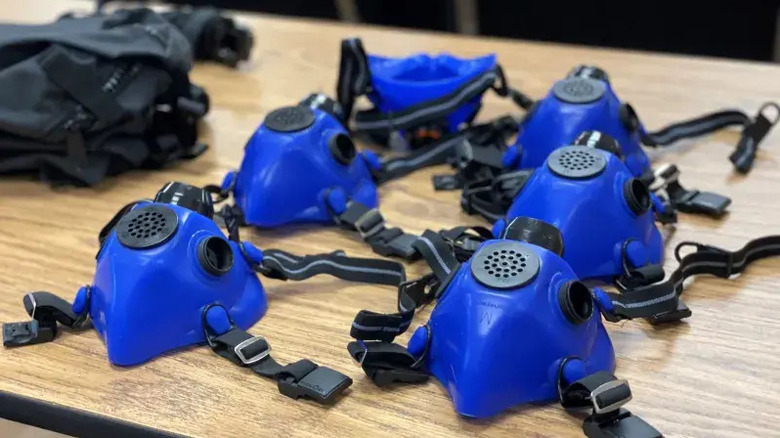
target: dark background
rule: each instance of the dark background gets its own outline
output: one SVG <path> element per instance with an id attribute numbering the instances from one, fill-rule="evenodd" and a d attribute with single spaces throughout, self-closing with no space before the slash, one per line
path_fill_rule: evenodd
<path id="1" fill-rule="evenodd" d="M 780 0 L 707 1 L 665 0 L 583 1 L 575 2 L 546 0 L 476 0 L 478 34 L 524 39 L 658 51 L 768 61 L 773 59 Z M 361 21 L 374 24 L 457 32 L 457 22 L 454 2 L 461 0 L 354 0 Z M 324 0 L 180 0 L 175 3 L 185 3 L 299 16 L 314 17 L 337 20 L 339 16 L 335 2 Z"/>

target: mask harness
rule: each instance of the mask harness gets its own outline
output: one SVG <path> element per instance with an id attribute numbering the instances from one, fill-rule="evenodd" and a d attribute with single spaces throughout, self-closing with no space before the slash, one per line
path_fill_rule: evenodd
<path id="1" fill-rule="evenodd" d="M 221 186 L 210 185 L 204 188 L 216 196 L 215 202 L 220 202 L 232 195 L 236 205 L 222 207 L 221 216 L 234 218 L 238 223 L 268 228 L 294 223 L 335 223 L 350 231 L 355 231 L 377 254 L 414 260 L 420 257 L 411 244 L 418 238 L 395 227 L 387 227 L 378 207 L 377 186 L 422 168 L 447 162 L 460 144 L 473 142 L 483 144 L 502 141 L 515 130 L 514 123 L 505 119 L 471 126 L 456 133 L 444 135 L 441 139 L 404 156 L 384 160 L 369 151 L 358 151 L 341 123 L 340 105 L 323 95 L 313 94 L 296 106 L 281 108 L 271 112 L 248 142 L 241 168 L 227 174 Z"/>
<path id="2" fill-rule="evenodd" d="M 431 56 L 423 54 L 414 55 L 404 58 L 390 58 L 367 55 L 360 39 L 350 38 L 342 41 L 337 90 L 338 101 L 343 111 L 343 120 L 346 126 L 353 115 L 353 107 L 357 98 L 365 94 L 374 105 L 373 109 L 354 112 L 353 132 L 372 136 L 380 145 L 387 145 L 394 150 L 405 150 L 422 146 L 439 139 L 444 135 L 458 133 L 463 125 L 471 126 L 481 106 L 481 98 L 488 89 L 492 89 L 499 97 L 508 97 L 521 108 L 528 109 L 534 102 L 518 90 L 509 87 L 501 67 L 496 61 L 494 55 L 465 60 L 446 55 Z"/>
<path id="3" fill-rule="evenodd" d="M 264 337 L 252 335 L 245 330 L 257 322 L 267 309 L 265 294 L 254 272 L 280 280 L 303 280 L 323 273 L 348 281 L 397 286 L 406 283 L 403 265 L 389 260 L 352 258 L 339 251 L 328 254 L 298 256 L 279 250 L 260 250 L 250 243 L 240 241 L 235 220 L 225 221 L 231 238 L 228 242 L 211 219 L 213 208 L 209 195 L 200 189 L 180 183 L 169 183 L 157 195 L 154 201 L 138 201 L 122 208 L 100 233 L 101 249 L 97 256 L 95 283 L 81 288 L 72 304 L 49 292 L 32 292 L 23 297 L 24 308 L 30 316 L 30 321 L 3 324 L 3 346 L 16 347 L 54 341 L 60 326 L 75 330 L 88 329 L 89 320 L 106 342 L 109 359 L 113 364 L 123 366 L 141 364 L 165 352 L 187 345 L 207 343 L 215 353 L 259 375 L 276 380 L 281 393 L 295 399 L 303 397 L 322 404 L 333 403 L 352 382 L 347 375 L 304 359 L 283 366 L 272 358 L 270 346 Z M 130 271 L 154 264 L 164 279 L 182 274 L 166 284 L 149 269 L 137 274 L 117 275 L 118 271 Z M 195 257 L 182 253 L 162 261 L 156 258 L 172 256 L 167 249 L 176 251 L 183 247 L 197 249 Z M 143 301 L 154 297 L 169 310 L 161 315 Z M 135 285 L 138 278 L 148 283 L 157 278 L 156 284 Z M 187 263 L 192 258 L 198 271 L 192 271 Z M 118 285 L 114 291 L 108 290 L 114 279 Z M 178 338 L 166 339 L 169 332 Z M 187 292 L 177 293 L 177 286 Z"/>
<path id="4" fill-rule="evenodd" d="M 491 367 L 511 366 L 513 375 L 518 374 L 515 363 L 505 359 L 468 362 L 462 354 L 448 354 L 454 334 L 469 330 L 470 317 L 454 310 L 459 294 L 474 294 L 474 286 L 463 278 L 474 275 L 479 285 L 492 284 L 499 289 L 480 299 L 485 311 L 479 319 L 489 318 L 490 323 L 481 327 L 487 329 L 513 316 L 512 307 L 499 305 L 495 314 L 490 313 L 492 295 L 506 287 L 506 283 L 528 274 L 531 288 L 538 281 L 543 288 L 547 273 L 535 272 L 534 258 L 543 257 L 548 265 L 556 265 L 560 271 L 552 274 L 550 285 L 567 277 L 565 264 L 557 256 L 555 239 L 543 233 L 514 230 L 510 234 L 527 238 L 519 248 L 514 246 L 517 241 L 503 239 L 486 241 L 472 258 L 462 258 L 447 239 L 447 233 L 427 230 L 416 244 L 433 273 L 408 284 L 423 285 L 426 292 L 413 297 L 400 292 L 398 298 L 398 313 L 385 314 L 364 310 L 358 313 L 351 328 L 351 336 L 357 340 L 348 344 L 348 352 L 377 386 L 425 382 L 432 371 L 441 381 L 443 370 L 459 370 L 464 361 L 484 368 L 460 370 L 463 376 L 483 376 L 491 382 Z M 563 283 L 557 301 L 551 301 L 575 327 L 561 328 L 565 340 L 596 325 L 596 346 L 591 357 L 563 356 L 557 363 L 558 374 L 554 394 L 565 409 L 591 409 L 583 424 L 584 435 L 593 438 L 657 438 L 663 434 L 622 407 L 633 397 L 628 383 L 614 376 L 614 354 L 603 327 L 598 313 L 589 319 L 594 306 L 610 322 L 646 317 L 653 323 L 676 321 L 691 315 L 691 311 L 680 300 L 684 279 L 704 273 L 726 279 L 743 272 L 746 266 L 756 260 L 780 254 L 780 236 L 768 236 L 753 240 L 735 252 L 693 242 L 682 242 L 675 251 L 680 266 L 664 282 L 610 294 L 599 288 L 589 289 L 578 281 Z M 452 385 L 463 392 L 455 407 L 462 414 L 479 417 L 493 415 L 516 404 L 498 396 L 482 399 L 488 406 L 469 404 L 462 399 L 470 394 L 479 394 L 484 385 L 469 386 L 462 382 L 442 382 L 452 392 Z M 415 330 L 407 348 L 393 342 L 395 337 L 405 332 L 411 323 L 415 309 L 434 300 L 439 300 L 429 322 Z M 518 277 L 485 273 L 494 261 L 527 264 L 526 272 L 512 270 Z M 488 333 L 468 340 L 465 348 L 495 341 Z M 533 307 L 533 319 L 547 318 L 548 312 Z M 437 324 L 441 325 L 444 344 L 435 342 Z M 541 385 L 544 395 L 536 401 L 549 400 L 549 386 Z M 681 249 L 691 246 L 697 250 L 683 257 L 679 256 Z M 529 328 L 540 326 L 535 320 L 519 326 Z M 508 290 L 510 296 L 532 292 Z M 466 227 L 449 231 L 462 236 Z M 506 326 L 495 332 L 507 334 Z M 582 348 L 579 343 L 573 343 L 571 349 Z M 507 255 L 510 259 L 498 259 L 499 255 Z M 493 256 L 494 260 L 484 258 L 485 254 Z M 524 253 L 530 248 L 535 255 Z M 461 309 L 469 313 L 470 306 Z M 581 345 L 593 345 L 592 340 Z"/>

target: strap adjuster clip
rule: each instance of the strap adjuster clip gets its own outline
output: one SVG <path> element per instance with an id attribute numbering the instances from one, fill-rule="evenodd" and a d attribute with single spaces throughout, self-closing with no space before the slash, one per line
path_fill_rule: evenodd
<path id="1" fill-rule="evenodd" d="M 39 321 L 34 319 L 27 321 L 2 324 L 2 330 L 3 346 L 7 348 L 31 345 L 53 341 L 57 333 L 56 323 L 52 325 L 40 325 Z"/>
<path id="2" fill-rule="evenodd" d="M 355 228 L 363 240 L 367 239 L 383 229 L 385 225 L 384 219 L 376 208 L 373 208 L 368 211 L 358 218 L 354 223 Z"/>
<path id="3" fill-rule="evenodd" d="M 245 365 L 250 365 L 258 362 L 269 356 L 271 349 L 264 337 L 260 336 L 256 336 L 243 341 L 234 347 L 234 353 L 239 360 Z M 266 346 L 263 350 L 255 353 L 248 357 L 245 355 L 244 351 L 248 346 L 261 342 Z"/>
<path id="4" fill-rule="evenodd" d="M 632 399 L 631 391 L 627 381 L 622 379 L 616 379 L 604 383 L 593 390 L 590 394 L 590 399 L 593 405 L 595 414 L 605 414 L 617 410 Z"/>
<path id="5" fill-rule="evenodd" d="M 314 401 L 321 404 L 330 404 L 353 383 L 351 378 L 339 372 L 327 367 L 319 366 L 301 379 L 296 381 L 294 377 L 288 377 L 278 381 L 278 388 L 281 393 L 291 398 L 296 399 L 303 397 Z"/>

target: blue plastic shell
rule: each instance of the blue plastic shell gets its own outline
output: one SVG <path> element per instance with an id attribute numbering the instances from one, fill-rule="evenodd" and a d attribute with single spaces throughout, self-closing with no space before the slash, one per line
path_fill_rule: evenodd
<path id="1" fill-rule="evenodd" d="M 329 142 L 335 135 L 348 135 L 339 121 L 325 111 L 314 109 L 314 122 L 305 129 L 291 132 L 282 132 L 269 129 L 263 122 L 248 141 L 240 169 L 235 177 L 234 196 L 236 203 L 242 210 L 247 223 L 262 227 L 273 227 L 291 223 L 309 222 L 330 223 L 334 222 L 325 202 L 326 192 L 339 187 L 352 199 L 375 208 L 378 202 L 376 186 L 365 160 L 360 152 L 349 164 L 340 164 L 329 150 Z"/>
<path id="2" fill-rule="evenodd" d="M 368 55 L 369 68 L 371 72 L 372 90 L 367 96 L 382 114 L 403 110 L 417 104 L 439 98 L 453 92 L 464 84 L 496 66 L 496 58 L 494 54 L 468 59 L 463 59 L 447 54 L 433 56 L 426 54 L 418 54 L 407 57 L 396 58 Z M 450 132 L 456 131 L 460 125 L 470 119 L 479 108 L 482 96 L 478 96 L 469 101 L 447 117 L 447 124 Z"/>
<path id="3" fill-rule="evenodd" d="M 606 151 L 590 149 L 594 153 L 602 154 L 606 160 L 606 167 L 601 173 L 590 178 L 576 179 L 559 176 L 545 164 L 536 169 L 514 200 L 507 213 L 507 221 L 523 216 L 541 220 L 557 227 L 562 232 L 564 247 L 563 257 L 580 278 L 611 282 L 614 277 L 623 274 L 623 250 L 625 244 L 628 258 L 639 267 L 649 264 L 660 264 L 663 260 L 664 252 L 662 236 L 655 225 L 652 209 L 637 215 L 630 207 L 624 192 L 626 182 L 633 178 L 631 171 L 614 155 Z M 493 231 L 498 235 L 503 229 L 499 225 Z M 587 146 L 571 146 L 566 149 L 584 148 Z M 552 155 L 548 161 L 556 158 Z"/>
<path id="4" fill-rule="evenodd" d="M 522 121 L 519 134 L 513 147 L 520 150 L 519 159 L 512 159 L 512 167 L 519 169 L 534 168 L 541 166 L 552 152 L 558 148 L 572 144 L 580 133 L 591 130 L 599 131 L 615 138 L 621 147 L 626 164 L 634 176 L 639 176 L 650 170 L 650 161 L 641 146 L 639 133 L 642 128 L 632 131 L 619 118 L 620 101 L 607 81 L 595 79 L 578 79 L 582 81 L 593 81 L 603 84 L 605 91 L 599 99 L 589 103 L 568 103 L 557 97 L 553 87 L 544 99 L 540 100 L 532 112 Z"/>
<path id="5" fill-rule="evenodd" d="M 244 258 L 237 244 L 229 241 L 233 254 L 233 266 L 227 273 L 217 276 L 209 273 L 201 267 L 197 255 L 198 246 L 204 239 L 214 236 L 225 239 L 224 235 L 213 221 L 193 211 L 171 204 L 146 203 L 139 205 L 136 209 L 146 205 L 160 205 L 173 210 L 178 218 L 176 233 L 161 245 L 138 250 L 123 245 L 113 230 L 99 252 L 89 305 L 89 314 L 95 329 L 105 341 L 109 361 L 114 365 L 127 366 L 140 364 L 171 350 L 186 346 L 205 342 L 202 319 L 202 309 L 215 301 L 223 304 L 239 328 L 246 329 L 256 323 L 264 314 L 267 308 L 267 299 L 263 288 L 256 275 Z"/>
<path id="6" fill-rule="evenodd" d="M 448 391 L 459 414 L 479 418 L 493 416 L 516 405 L 557 400 L 558 396 L 558 381 L 562 363 L 567 358 L 579 359 L 582 373 L 588 374 L 600 371 L 615 371 L 614 350 L 594 303 L 592 316 L 580 324 L 574 324 L 566 318 L 559 304 L 559 291 L 564 284 L 578 278 L 567 263 L 556 254 L 538 246 L 522 242 L 523 246 L 537 255 L 540 262 L 539 272 L 533 281 L 522 287 L 511 289 L 494 289 L 479 282 L 472 273 L 474 258 L 461 265 L 439 300 L 430 317 L 427 328 L 430 332 L 430 342 L 425 366 Z M 420 327 L 410 341 L 409 351 L 422 352 L 426 327 Z M 483 248 L 504 240 L 492 240 L 482 243 Z"/>

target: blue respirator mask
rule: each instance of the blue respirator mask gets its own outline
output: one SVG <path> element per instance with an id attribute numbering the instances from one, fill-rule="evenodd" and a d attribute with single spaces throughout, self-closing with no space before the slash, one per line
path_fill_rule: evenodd
<path id="1" fill-rule="evenodd" d="M 332 401 L 351 384 L 351 379 L 327 367 L 321 367 L 306 359 L 287 365 L 278 364 L 269 356 L 270 348 L 264 338 L 251 336 L 245 331 L 263 316 L 267 308 L 267 299 L 257 274 L 284 280 L 302 280 L 318 274 L 326 274 L 351 281 L 397 285 L 404 281 L 404 267 L 392 261 L 350 258 L 339 252 L 301 257 L 278 250 L 261 251 L 248 242 L 241 242 L 235 229 L 228 239 L 212 219 L 214 212 L 210 195 L 204 190 L 180 183 L 169 183 L 157 195 L 154 201 L 137 201 L 123 208 L 100 233 L 101 247 L 97 255 L 94 281 L 78 291 L 72 304 L 48 292 L 33 292 L 25 296 L 24 305 L 31 318 L 29 322 L 5 324 L 3 330 L 5 347 L 21 346 L 53 341 L 60 325 L 72 328 L 85 328 L 88 321 L 105 341 L 109 363 L 120 366 L 138 365 L 182 347 L 206 343 L 220 355 L 263 376 L 278 380 L 280 392 L 295 398 L 304 397 L 323 403 Z M 227 224 L 231 230 L 236 224 Z"/>
<path id="2" fill-rule="evenodd" d="M 674 124 L 653 132 L 647 131 L 630 104 L 621 101 L 615 93 L 606 72 L 594 66 L 580 66 L 573 69 L 566 78 L 554 84 L 547 96 L 534 104 L 521 123 L 516 143 L 506 153 L 503 164 L 508 168 L 523 169 L 540 167 L 554 150 L 572 143 L 581 132 L 595 130 L 614 137 L 620 145 L 620 154 L 635 177 L 640 177 L 650 172 L 650 161 L 641 146 L 658 147 L 669 145 L 682 139 L 696 137 L 732 126 L 744 127 L 735 152 L 729 157 L 739 172 L 746 173 L 751 169 L 759 144 L 780 117 L 780 107 L 774 103 L 765 103 L 753 119 L 740 110 L 724 110 Z M 772 106 L 778 113 L 774 118 L 769 115 Z"/>
<path id="3" fill-rule="evenodd" d="M 463 186 L 461 204 L 467 214 L 479 214 L 491 222 L 520 215 L 538 217 L 562 227 L 565 235 L 571 231 L 561 221 L 568 221 L 579 226 L 605 211 L 616 221 L 609 225 L 643 223 L 644 233 L 635 232 L 626 234 L 626 238 L 643 240 L 647 244 L 652 226 L 652 217 L 665 224 L 676 222 L 677 212 L 707 215 L 716 218 L 723 217 L 732 200 L 717 193 L 686 189 L 679 181 L 680 172 L 675 165 L 664 165 L 651 174 L 637 177 L 627 164 L 620 145 L 613 137 L 598 131 L 587 131 L 580 134 L 571 145 L 555 149 L 538 169 L 505 171 L 471 180 Z M 528 201 L 541 195 L 549 197 L 553 202 Z M 566 238 L 571 241 L 586 242 L 589 238 Z M 644 211 L 653 211 L 651 215 L 643 215 Z M 575 268 L 580 275 L 592 277 L 581 272 Z M 525 189 L 530 182 L 531 189 Z M 615 184 L 623 184 L 619 189 Z"/>
<path id="4" fill-rule="evenodd" d="M 578 278 L 600 280 L 610 284 L 616 281 L 633 285 L 657 281 L 663 278 L 662 264 L 664 252 L 663 239 L 655 224 L 655 218 L 666 218 L 669 207 L 663 204 L 658 197 L 651 193 L 643 181 L 633 176 L 627 166 L 613 152 L 584 146 L 568 146 L 554 151 L 542 166 L 521 176 L 526 180 L 517 182 L 517 193 L 504 219 L 497 220 L 492 230 L 495 237 L 516 238 L 505 235 L 507 224 L 520 217 L 529 217 L 554 225 L 563 235 L 562 247 L 556 249 L 574 271 Z"/>
<path id="5" fill-rule="evenodd" d="M 609 321 L 646 317 L 659 322 L 679 319 L 678 307 L 683 281 L 691 275 L 707 273 L 727 278 L 758 258 L 780 254 L 780 236 L 756 239 L 735 253 L 698 244 L 696 252 L 685 256 L 667 281 L 614 294 L 586 286 L 560 253 L 565 241 L 555 226 L 536 219 L 520 217 L 509 224 L 503 235 L 514 238 L 490 239 L 479 244 L 471 256 L 461 257 L 442 232 L 425 231 L 417 244 L 433 273 L 401 286 L 397 313 L 385 314 L 363 310 L 356 316 L 350 334 L 356 339 L 347 349 L 373 382 L 380 386 L 424 382 L 432 374 L 449 393 L 457 413 L 468 417 L 481 418 L 493 416 L 518 405 L 558 401 L 567 409 L 588 408 L 592 410 L 582 426 L 586 435 L 593 438 L 657 438 L 663 435 L 623 407 L 632 397 L 628 382 L 615 378 L 615 352 L 602 322 L 602 316 Z M 427 323 L 415 330 L 406 347 L 391 342 L 410 325 L 416 307 L 438 299 Z"/>
<path id="6" fill-rule="evenodd" d="M 431 55 L 427 54 L 417 54 L 405 57 L 393 58 L 366 54 L 361 41 L 355 38 L 342 40 L 337 94 L 339 102 L 344 111 L 344 121 L 351 121 L 355 100 L 364 94 L 373 105 L 373 109 L 354 112 L 353 132 L 370 135 L 378 144 L 386 145 L 395 150 L 413 149 L 458 132 L 474 120 L 481 107 L 482 96 L 489 89 L 493 89 L 499 96 L 512 98 L 515 103 L 524 108 L 529 108 L 532 102 L 519 91 L 509 88 L 502 69 L 493 54 L 469 59 L 461 59 L 448 54 Z"/>
<path id="7" fill-rule="evenodd" d="M 383 159 L 368 151 L 359 152 L 340 121 L 341 105 L 322 95 L 313 94 L 299 104 L 272 111 L 248 141 L 240 168 L 227 174 L 221 186 L 205 187 L 222 201 L 232 194 L 235 204 L 221 209 L 222 217 L 234 217 L 241 224 L 270 228 L 299 223 L 337 224 L 348 230 L 354 231 L 379 254 L 413 260 L 419 257 L 411 245 L 416 237 L 396 228 L 387 228 L 378 209 L 377 185 L 405 175 L 418 169 L 445 162 L 459 144 L 468 139 L 490 141 L 498 132 L 510 129 L 504 124 L 491 123 L 473 126 L 405 156 Z"/>

